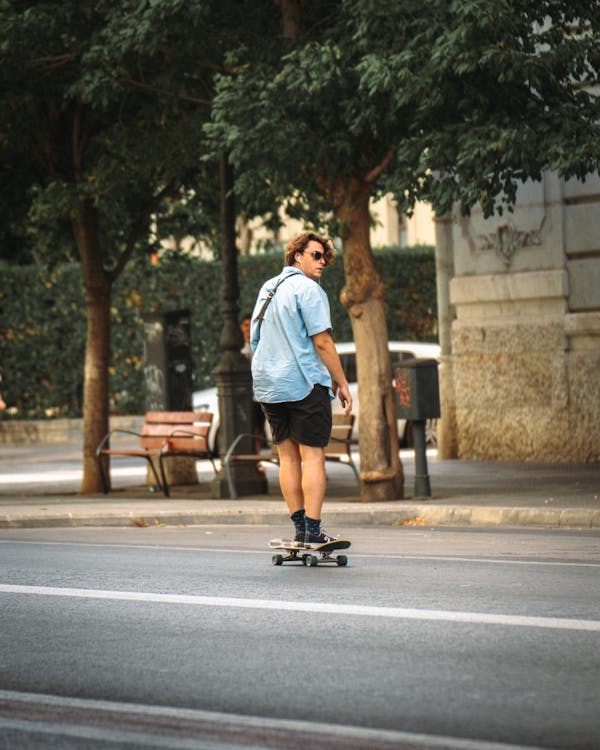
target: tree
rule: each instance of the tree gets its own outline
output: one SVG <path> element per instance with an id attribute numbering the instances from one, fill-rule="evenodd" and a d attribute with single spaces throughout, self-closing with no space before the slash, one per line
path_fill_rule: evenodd
<path id="1" fill-rule="evenodd" d="M 81 264 L 87 303 L 87 335 L 84 384 L 84 436 L 82 493 L 100 490 L 94 451 L 108 429 L 108 383 L 111 286 L 133 253 L 146 250 L 152 220 L 170 211 L 165 199 L 175 200 L 181 196 L 201 201 L 203 192 L 217 184 L 217 165 L 200 161 L 205 152 L 201 126 L 209 114 L 211 78 L 222 57 L 221 6 L 214 3 L 183 3 L 177 0 L 159 2 L 56 0 L 36 3 L 15 1 L 0 7 L 0 61 L 2 120 L 0 146 L 5 167 L 0 184 L 3 199 L 27 208 L 27 218 L 55 228 L 66 221 L 70 224 Z"/>
<path id="2" fill-rule="evenodd" d="M 208 134 L 229 152 L 237 174 L 236 191 L 249 214 L 257 197 L 267 193 L 287 207 L 288 213 L 327 222 L 342 238 L 346 284 L 340 296 L 350 315 L 357 351 L 359 398 L 363 408 L 360 415 L 361 493 L 365 500 L 390 499 L 402 493 L 402 469 L 398 456 L 384 309 L 384 290 L 372 256 L 369 238 L 369 198 L 392 191 L 401 209 L 409 211 L 416 199 L 430 200 L 437 212 L 444 212 L 458 199 L 466 212 L 478 200 L 488 214 L 513 201 L 519 179 L 539 178 L 545 168 L 581 178 L 598 167 L 599 103 L 586 87 L 597 82 L 600 21 L 597 3 L 552 0 L 428 2 L 385 0 L 279 0 L 284 34 L 267 40 L 259 49 L 239 48 L 229 55 L 229 74 L 220 76 Z"/>

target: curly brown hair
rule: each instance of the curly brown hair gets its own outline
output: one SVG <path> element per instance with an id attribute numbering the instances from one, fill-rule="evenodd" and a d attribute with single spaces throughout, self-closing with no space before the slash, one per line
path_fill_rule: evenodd
<path id="1" fill-rule="evenodd" d="M 311 231 L 302 233 L 288 243 L 286 247 L 285 260 L 285 264 L 289 266 L 293 266 L 295 261 L 295 255 L 298 253 L 302 254 L 306 248 L 310 241 L 315 241 L 322 245 L 325 258 L 325 263 L 327 266 L 332 265 L 335 261 L 335 248 L 333 240 L 327 236 L 321 236 Z"/>

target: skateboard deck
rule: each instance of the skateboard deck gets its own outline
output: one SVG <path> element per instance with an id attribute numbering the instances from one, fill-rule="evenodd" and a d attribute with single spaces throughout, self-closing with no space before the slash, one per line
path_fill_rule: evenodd
<path id="1" fill-rule="evenodd" d="M 346 555 L 333 554 L 333 553 L 350 547 L 351 542 L 347 540 L 336 540 L 308 548 L 295 546 L 293 540 L 271 540 L 269 546 L 275 550 L 281 550 L 281 552 L 272 556 L 272 564 L 277 566 L 281 565 L 285 562 L 298 562 L 305 566 L 315 567 L 319 564 L 326 563 L 333 563 L 343 567 L 347 565 L 348 559 Z"/>

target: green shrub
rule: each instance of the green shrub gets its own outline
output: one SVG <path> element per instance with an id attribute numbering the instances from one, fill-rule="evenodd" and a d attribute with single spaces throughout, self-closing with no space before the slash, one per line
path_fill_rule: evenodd
<path id="1" fill-rule="evenodd" d="M 0 262 L 3 284 L 0 293 L 0 364 L 4 378 L 3 396 L 18 418 L 37 418 L 45 416 L 80 416 L 82 408 L 83 366 L 85 343 L 85 299 L 81 269 L 77 263 L 50 270 L 37 266 L 14 266 Z M 114 285 L 111 312 L 111 337 L 112 359 L 110 367 L 111 412 L 125 414 L 144 412 L 143 355 L 143 315 L 147 313 L 189 308 L 192 318 L 192 350 L 195 390 L 214 384 L 212 372 L 218 361 L 222 319 L 220 292 L 222 271 L 220 262 L 207 262 L 176 253 L 167 253 L 156 267 L 144 256 L 130 263 Z M 375 251 L 375 258 L 387 289 L 386 306 L 389 339 L 436 340 L 436 297 L 434 248 L 426 246 L 414 248 L 384 248 Z M 279 252 L 239 257 L 240 315 L 252 311 L 258 289 L 265 280 L 280 273 L 283 255 Z M 350 320 L 338 298 L 344 284 L 342 257 L 324 275 L 323 286 L 329 295 L 335 339 L 341 341 L 352 339 Z"/>
<path id="2" fill-rule="evenodd" d="M 0 269 L 3 281 L 0 297 L 0 361 L 3 377 L 3 394 L 8 406 L 17 408 L 19 417 L 33 418 L 47 416 L 81 414 L 82 382 L 85 330 L 84 290 L 79 265 L 63 266 L 51 272 L 36 266 L 12 266 L 2 263 Z"/>

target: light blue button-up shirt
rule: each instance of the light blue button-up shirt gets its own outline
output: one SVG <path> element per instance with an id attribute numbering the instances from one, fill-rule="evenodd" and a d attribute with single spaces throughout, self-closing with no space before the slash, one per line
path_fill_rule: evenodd
<path id="1" fill-rule="evenodd" d="M 332 380 L 326 367 L 316 352 L 311 336 L 324 331 L 331 331 L 330 309 L 327 296 L 318 283 L 310 279 L 298 268 L 286 265 L 280 275 L 269 280 L 261 287 L 253 313 L 251 325 L 252 369 L 254 396 L 258 402 L 275 403 L 300 400 L 307 397 L 317 383 L 329 388 L 331 397 Z M 285 278 L 278 288 L 266 311 L 260 332 L 257 317 L 269 293 L 281 278 Z"/>

